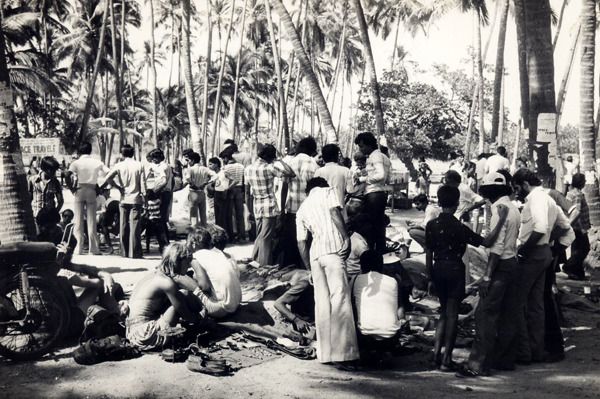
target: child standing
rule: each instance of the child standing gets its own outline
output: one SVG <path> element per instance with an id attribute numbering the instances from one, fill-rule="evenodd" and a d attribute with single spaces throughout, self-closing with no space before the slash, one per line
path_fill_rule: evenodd
<path id="1" fill-rule="evenodd" d="M 434 366 L 442 371 L 451 372 L 456 370 L 456 365 L 452 360 L 452 353 L 456 340 L 459 306 L 465 295 L 465 267 L 462 258 L 468 245 L 489 247 L 494 244 L 506 218 L 508 209 L 502 205 L 498 206 L 499 222 L 494 229 L 485 239 L 460 222 L 454 215 L 459 204 L 460 193 L 458 188 L 445 185 L 439 188 L 437 193 L 439 205 L 442 209 L 442 213 L 435 219 L 427 222 L 425 236 L 427 273 L 429 277 L 429 290 L 434 289 L 439 299 L 441 308 L 439 320 L 436 329 L 433 362 Z M 445 348 L 443 358 L 441 351 L 443 346 Z"/>
<path id="2" fill-rule="evenodd" d="M 146 207 L 146 216 L 147 222 L 145 235 L 146 237 L 146 251 L 149 252 L 150 240 L 153 236 L 157 238 L 160 253 L 162 254 L 164 248 L 167 243 L 166 233 L 164 227 L 164 223 L 161 222 L 161 215 L 160 211 L 161 201 L 160 196 L 153 190 L 147 190 Z"/>
<path id="3" fill-rule="evenodd" d="M 32 207 L 34 219 L 41 209 L 49 209 L 58 212 L 62 208 L 64 201 L 62 191 L 62 187 L 56 176 L 56 172 L 59 168 L 59 164 L 54 157 L 49 156 L 42 158 L 40 164 L 40 172 L 34 175 L 29 178 L 29 190 L 32 200 Z"/>

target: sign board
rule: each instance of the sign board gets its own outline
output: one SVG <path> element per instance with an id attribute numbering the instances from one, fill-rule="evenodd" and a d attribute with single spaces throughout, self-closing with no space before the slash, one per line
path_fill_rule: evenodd
<path id="1" fill-rule="evenodd" d="M 557 151 L 556 124 L 556 113 L 540 113 L 538 117 L 537 141 L 540 143 L 548 143 L 548 163 L 555 168 L 556 163 Z"/>
<path id="2" fill-rule="evenodd" d="M 21 138 L 20 140 L 21 150 L 24 158 L 30 159 L 34 156 L 40 157 L 49 156 L 53 156 L 60 161 L 59 157 L 64 156 L 65 152 L 60 142 L 60 138 Z"/>

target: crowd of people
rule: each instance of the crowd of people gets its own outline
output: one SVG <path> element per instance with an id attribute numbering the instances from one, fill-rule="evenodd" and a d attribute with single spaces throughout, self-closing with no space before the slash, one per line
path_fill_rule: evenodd
<path id="1" fill-rule="evenodd" d="M 317 357 L 320 362 L 349 365 L 370 351 L 390 346 L 403 330 L 405 310 L 409 305 L 406 276 L 390 265 L 386 228 L 390 222 L 385 213 L 389 195 L 390 159 L 373 134 L 367 132 L 356 135 L 354 165 L 349 165 L 336 144 L 326 144 L 319 151 L 314 137 L 302 138 L 286 156 L 278 158 L 276 148 L 268 143 L 257 148 L 255 160 L 232 143 L 203 167 L 200 154 L 188 149 L 182 153 L 185 168 L 180 172 L 169 166 L 160 148 L 150 152 L 145 163 L 134 159 L 134 149 L 126 144 L 121 150 L 121 160 L 110 169 L 91 157 L 91 144 L 82 145 L 78 159 L 70 165 L 66 183 L 75 195 L 74 211 L 62 210 L 62 189 L 56 179 L 57 161 L 43 158 L 39 173 L 29 179 L 40 237 L 51 242 L 72 219 L 75 224 L 76 253 L 81 254 L 86 243 L 90 254 L 100 253 L 96 232 L 98 196 L 105 198 L 100 231 L 110 246 L 110 230 L 117 222 L 122 257 L 142 258 L 141 230 L 156 238 L 163 258 L 155 271 L 142 278 L 134 288 L 128 305 L 127 338 L 143 350 L 163 347 L 165 337 L 159 333 L 183 319 L 193 323 L 205 317 L 221 318 L 236 311 L 241 301 L 241 286 L 235 260 L 224 251 L 226 244 L 254 239 L 253 266 L 266 269 L 295 265 L 297 270 L 290 275 L 289 288 L 275 303 L 275 307 L 300 333 L 308 334 L 315 323 Z M 430 204 L 431 169 L 423 158 L 419 163 L 419 194 L 413 199 L 418 210 L 426 211 L 422 223 L 409 223 L 408 234 L 423 247 L 430 292 L 440 298 L 440 316 L 436 328 L 432 366 L 465 377 L 488 375 L 492 369 L 513 370 L 516 364 L 560 360 L 565 354 L 552 287 L 561 263 L 571 279 L 585 277 L 583 263 L 589 251 L 589 210 L 583 192 L 586 176 L 574 172 L 567 195 L 544 188 L 535 172 L 525 167 L 511 170 L 504 147 L 498 147 L 496 155 L 484 156 L 466 166 L 462 154 L 456 154 L 437 191 L 437 204 Z M 463 259 L 468 246 L 490 248 L 483 276 L 468 287 L 476 287 L 480 299 L 475 313 L 476 336 L 468 363 L 459 367 L 451 358 L 457 335 L 459 306 L 467 293 L 468 269 Z M 190 231 L 185 242 L 169 243 L 168 224 L 173 191 L 189 186 Z M 101 293 L 113 293 L 113 279 L 100 271 L 85 269 L 87 273 Z M 108 187 L 120 191 L 119 201 L 109 201 Z M 206 214 L 213 208 L 214 224 Z M 571 257 L 566 259 L 567 247 L 571 246 Z"/>

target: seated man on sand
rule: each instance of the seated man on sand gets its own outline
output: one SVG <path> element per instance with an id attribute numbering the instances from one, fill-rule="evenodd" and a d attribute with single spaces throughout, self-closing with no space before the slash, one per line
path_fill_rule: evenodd
<path id="1" fill-rule="evenodd" d="M 183 288 L 193 292 L 197 295 L 205 309 L 207 315 L 216 318 L 220 318 L 235 312 L 240 305 L 242 295 L 238 269 L 235 260 L 223 251 L 227 243 L 227 234 L 225 230 L 215 225 L 211 225 L 206 228 L 200 226 L 188 235 L 187 244 L 190 251 L 193 255 L 193 260 L 191 264 L 194 274 L 194 278 L 184 278 L 179 280 Z"/>
<path id="2" fill-rule="evenodd" d="M 416 223 L 409 220 L 405 221 L 408 227 L 408 232 L 411 238 L 419 244 L 423 249 L 425 246 L 425 227 L 429 221 L 438 217 L 442 210 L 436 204 L 430 204 L 427 195 L 419 194 L 412 199 L 416 209 L 425 213 L 423 220 L 419 223 Z"/>
<path id="3" fill-rule="evenodd" d="M 126 337 L 134 345 L 143 350 L 151 350 L 160 348 L 165 344 L 163 336 L 159 332 L 174 326 L 179 322 L 180 317 L 190 322 L 197 322 L 201 316 L 200 311 L 202 307 L 197 297 L 197 292 L 190 293 L 186 291 L 179 291 L 182 286 L 181 281 L 187 280 L 184 275 L 190 266 L 192 259 L 192 255 L 185 244 L 173 243 L 166 249 L 160 262 L 155 271 L 144 276 L 134 287 L 129 304 L 130 313 L 126 325 Z"/>

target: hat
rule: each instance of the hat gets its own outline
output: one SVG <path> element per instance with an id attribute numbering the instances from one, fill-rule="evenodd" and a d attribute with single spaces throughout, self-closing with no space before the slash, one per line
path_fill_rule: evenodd
<path id="1" fill-rule="evenodd" d="M 505 176 L 500 173 L 496 172 L 492 172 L 492 173 L 487 174 L 483 179 L 481 186 L 495 186 L 499 185 L 502 186 L 506 186 L 507 184 Z"/>

